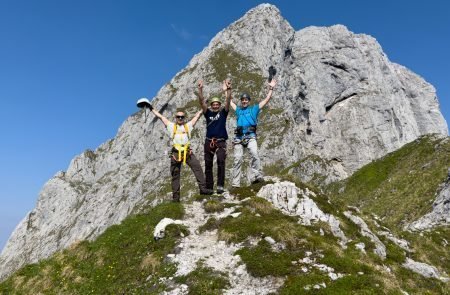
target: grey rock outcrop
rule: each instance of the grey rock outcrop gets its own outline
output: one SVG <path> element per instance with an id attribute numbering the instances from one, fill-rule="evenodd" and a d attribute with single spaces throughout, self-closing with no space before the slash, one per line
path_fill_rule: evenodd
<path id="1" fill-rule="evenodd" d="M 170 118 L 178 107 L 184 107 L 190 115 L 198 109 L 193 87 L 195 80 L 202 78 L 205 82 L 205 96 L 217 93 L 222 80 L 229 76 L 234 79 L 234 94 L 243 91 L 250 92 L 256 102 L 265 92 L 264 82 L 267 68 L 273 64 L 278 70 L 279 84 L 267 109 L 261 114 L 259 143 L 262 161 L 266 165 L 274 163 L 292 164 L 310 155 L 317 155 L 325 160 L 340 159 L 333 167 L 345 177 L 363 165 L 392 151 L 424 134 L 435 133 L 447 136 L 448 129 L 440 111 L 435 89 L 423 79 L 402 66 L 390 62 L 375 39 L 363 34 L 354 34 L 341 25 L 329 27 L 309 27 L 296 32 L 282 16 L 276 7 L 262 3 L 215 36 L 204 50 L 193 57 L 189 64 L 158 92 L 152 103 Z M 148 118 L 144 123 L 143 112 L 138 112 L 127 119 L 120 128 L 115 138 L 103 144 L 94 151 L 87 151 L 73 159 L 66 172 L 59 172 L 44 185 L 35 208 L 19 223 L 0 255 L 0 278 L 2 279 L 25 264 L 37 261 L 80 240 L 95 238 L 111 225 L 119 223 L 138 207 L 146 203 L 156 202 L 166 193 L 159 189 L 168 181 L 166 150 L 168 139 L 162 124 Z M 201 153 L 200 144 L 205 133 L 201 130 L 194 135 L 193 146 L 197 154 Z M 229 131 L 236 123 L 230 119 L 228 125 Z"/>
<path id="2" fill-rule="evenodd" d="M 381 241 L 369 228 L 365 222 L 361 217 L 353 215 L 350 211 L 346 211 L 345 210 L 344 215 L 348 218 L 360 228 L 360 231 L 362 235 L 369 238 L 375 245 L 374 253 L 378 255 L 380 258 L 385 259 L 386 257 L 386 247 Z"/>
<path id="3" fill-rule="evenodd" d="M 444 282 L 448 282 L 449 278 L 446 276 L 441 274 L 434 266 L 428 265 L 428 264 L 415 261 L 409 258 L 406 258 L 406 260 L 403 264 L 402 266 L 408 269 L 425 277 L 438 279 Z"/>
<path id="4" fill-rule="evenodd" d="M 448 170 L 448 177 L 445 183 L 443 183 L 441 188 L 433 204 L 433 208 L 431 212 L 422 217 L 416 221 L 408 225 L 405 229 L 414 230 L 424 230 L 432 228 L 432 227 L 450 225 L 450 167 Z"/>
<path id="5" fill-rule="evenodd" d="M 314 155 L 310 155 L 296 163 L 293 167 L 288 170 L 288 173 L 294 175 L 303 182 L 307 183 L 311 183 L 316 186 L 320 187 L 345 178 L 349 175 L 343 168 L 341 164 L 342 161 L 340 159 L 336 158 L 330 160 L 326 160 L 318 156 Z"/>
<path id="6" fill-rule="evenodd" d="M 258 192 L 257 196 L 268 200 L 277 208 L 278 208 L 285 213 L 291 215 L 300 216 L 302 224 L 309 225 L 314 222 L 321 221 L 328 223 L 333 234 L 335 237 L 339 238 L 341 246 L 345 247 L 348 240 L 344 233 L 341 229 L 339 220 L 334 216 L 323 212 L 317 205 L 312 198 L 316 197 L 315 193 L 307 189 L 303 190 L 295 186 L 295 183 L 284 181 L 266 185 Z"/>

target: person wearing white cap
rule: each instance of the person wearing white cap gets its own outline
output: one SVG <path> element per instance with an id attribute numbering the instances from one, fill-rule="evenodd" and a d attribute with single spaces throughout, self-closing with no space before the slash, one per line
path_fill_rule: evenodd
<path id="1" fill-rule="evenodd" d="M 155 109 L 152 106 L 149 101 L 142 99 L 138 101 L 138 107 L 149 108 L 157 118 L 161 120 L 166 127 L 168 133 L 172 140 L 172 150 L 170 156 L 170 171 L 172 179 L 172 195 L 173 201 L 178 202 L 180 201 L 180 177 L 182 164 L 187 164 L 193 172 L 196 178 L 200 192 L 200 194 L 208 195 L 212 194 L 212 190 L 207 190 L 205 183 L 205 177 L 199 161 L 195 156 L 190 146 L 191 132 L 201 115 L 202 111 L 197 112 L 195 116 L 190 121 L 186 123 L 185 118 L 185 114 L 182 110 L 175 113 L 175 122 L 170 121 Z"/>

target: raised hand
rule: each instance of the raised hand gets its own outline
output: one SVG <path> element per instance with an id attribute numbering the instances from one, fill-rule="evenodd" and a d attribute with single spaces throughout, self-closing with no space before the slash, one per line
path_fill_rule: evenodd
<path id="1" fill-rule="evenodd" d="M 277 80 L 273 79 L 272 80 L 269 84 L 268 82 L 268 84 L 271 90 L 272 89 L 273 91 L 273 89 L 276 85 L 277 84 Z"/>
<path id="2" fill-rule="evenodd" d="M 224 79 L 222 86 L 222 90 L 225 91 L 227 90 L 226 82 Z"/>
<path id="3" fill-rule="evenodd" d="M 232 83 L 231 85 L 231 80 L 232 79 L 228 78 L 223 82 L 223 89 L 225 93 L 226 96 L 225 105 L 224 107 L 227 112 L 229 111 L 230 104 L 234 111 L 236 109 L 236 105 L 232 102 L 231 93 Z"/>
<path id="4" fill-rule="evenodd" d="M 207 105 L 204 98 L 203 93 L 203 81 L 201 80 L 200 79 L 197 83 L 198 89 L 198 93 L 197 93 L 200 106 L 201 106 L 203 112 L 204 114 L 207 110 Z"/>
<path id="5" fill-rule="evenodd" d="M 225 82 L 227 89 L 231 89 L 231 79 L 227 78 L 225 81 Z"/>

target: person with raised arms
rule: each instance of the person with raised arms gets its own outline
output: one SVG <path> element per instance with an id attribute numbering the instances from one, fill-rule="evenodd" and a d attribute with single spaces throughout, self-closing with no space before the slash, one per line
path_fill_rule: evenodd
<path id="1" fill-rule="evenodd" d="M 222 106 L 222 102 L 220 98 L 213 96 L 209 102 L 209 109 L 203 94 L 203 82 L 201 79 L 198 83 L 198 97 L 201 108 L 206 121 L 206 136 L 204 146 L 205 175 L 206 179 L 206 188 L 211 190 L 214 188 L 213 165 L 215 154 L 217 159 L 217 193 L 221 195 L 224 191 L 225 175 L 225 166 L 227 151 L 226 153 L 227 146 L 226 142 L 228 138 L 226 127 L 226 120 L 228 115 L 231 97 L 231 92 L 226 83 L 224 80 L 222 88 L 226 97 L 224 106 Z"/>
<path id="2" fill-rule="evenodd" d="M 263 178 L 260 159 L 258 154 L 257 137 L 257 132 L 258 116 L 261 109 L 265 107 L 272 97 L 273 91 L 277 83 L 276 79 L 270 79 L 268 86 L 268 92 L 266 98 L 256 104 L 250 105 L 251 96 L 247 93 L 242 93 L 240 96 L 240 106 L 238 106 L 231 100 L 230 104 L 233 110 L 235 110 L 237 121 L 237 126 L 235 132 L 235 139 L 233 140 L 234 148 L 234 159 L 232 177 L 232 187 L 240 187 L 241 171 L 244 149 L 247 148 L 251 158 L 250 167 L 251 165 L 251 182 L 254 183 L 260 182 L 264 180 Z M 231 93 L 231 81 L 228 81 L 230 86 L 229 90 Z"/>
<path id="3" fill-rule="evenodd" d="M 205 182 L 205 177 L 199 161 L 194 154 L 190 146 L 191 133 L 194 127 L 201 115 L 202 111 L 197 112 L 195 116 L 190 121 L 186 122 L 186 117 L 184 112 L 180 111 L 176 112 L 175 117 L 175 122 L 170 121 L 149 104 L 149 107 L 153 114 L 163 122 L 166 127 L 168 133 L 172 140 L 172 149 L 170 155 L 170 171 L 171 175 L 172 197 L 174 202 L 180 202 L 180 182 L 181 166 L 187 164 L 191 169 L 196 179 L 201 194 L 211 195 L 213 190 L 207 190 Z"/>

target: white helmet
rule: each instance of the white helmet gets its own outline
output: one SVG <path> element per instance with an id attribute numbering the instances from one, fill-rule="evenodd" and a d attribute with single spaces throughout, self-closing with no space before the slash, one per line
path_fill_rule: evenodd
<path id="1" fill-rule="evenodd" d="M 146 98 L 140 98 L 137 102 L 137 107 L 142 108 L 150 108 L 150 101 Z"/>

